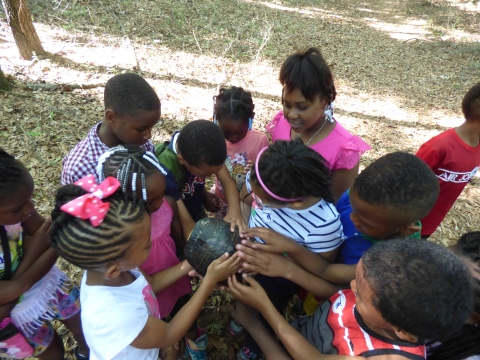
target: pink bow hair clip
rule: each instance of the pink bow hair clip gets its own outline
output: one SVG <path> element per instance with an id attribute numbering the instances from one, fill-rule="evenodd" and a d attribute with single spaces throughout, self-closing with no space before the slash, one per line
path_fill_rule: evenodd
<path id="1" fill-rule="evenodd" d="M 94 175 L 89 175 L 74 183 L 90 193 L 81 196 L 61 206 L 61 210 L 69 214 L 85 220 L 88 218 L 93 226 L 99 226 L 103 221 L 109 209 L 110 205 L 109 203 L 104 203 L 101 199 L 109 196 L 115 192 L 120 186 L 120 182 L 115 177 L 108 177 L 101 183 L 96 185 Z"/>

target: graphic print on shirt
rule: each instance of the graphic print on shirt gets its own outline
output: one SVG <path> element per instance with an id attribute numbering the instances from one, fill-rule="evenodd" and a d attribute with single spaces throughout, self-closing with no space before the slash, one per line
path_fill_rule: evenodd
<path id="1" fill-rule="evenodd" d="M 248 153 L 245 152 L 241 153 L 234 153 L 233 156 L 227 154 L 227 157 L 225 161 L 225 165 L 231 176 L 234 180 L 236 184 L 238 192 L 240 192 L 246 180 L 245 167 L 248 163 L 247 154 Z M 223 192 L 223 189 L 220 182 L 217 182 L 216 185 L 219 190 Z"/>
<path id="2" fill-rule="evenodd" d="M 204 183 L 204 179 L 199 177 L 195 176 L 192 183 L 188 182 L 184 184 L 184 187 L 182 191 L 182 199 L 185 199 L 186 196 L 193 196 L 195 193 L 195 189 L 196 185 L 203 185 Z"/>
<path id="3" fill-rule="evenodd" d="M 143 288 L 142 293 L 144 297 L 145 304 L 147 308 L 148 314 L 151 316 L 156 316 L 154 317 L 161 319 L 158 304 L 156 300 L 156 297 L 151 286 L 149 284 Z"/>
<path id="4" fill-rule="evenodd" d="M 443 172 L 441 173 L 436 175 L 438 178 L 446 182 L 461 183 L 466 183 L 470 182 L 477 172 L 479 167 L 477 166 L 470 172 L 458 173 L 460 172 L 454 172 L 446 169 L 440 168 L 437 170 Z"/>

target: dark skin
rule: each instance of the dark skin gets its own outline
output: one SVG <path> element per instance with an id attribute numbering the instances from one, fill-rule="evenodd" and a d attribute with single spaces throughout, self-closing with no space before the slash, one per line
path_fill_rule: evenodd
<path id="1" fill-rule="evenodd" d="M 12 225 L 20 222 L 25 235 L 22 246 L 24 253 L 19 265 L 9 281 L 0 281 L 0 319 L 7 317 L 18 302 L 18 298 L 48 273 L 55 263 L 58 257 L 56 252 L 50 245 L 50 239 L 49 232 L 51 223 L 50 219 L 45 220 L 35 209 L 31 199 L 34 187 L 33 180 L 27 170 L 24 168 L 23 183 L 19 184 L 17 189 L 12 189 L 11 197 L 0 199 L 0 225 Z M 80 320 L 80 313 L 69 319 L 61 321 L 70 329 L 77 341 L 80 354 L 88 354 L 89 350 L 83 335 Z M 56 334 L 48 349 L 37 358 L 43 360 L 63 360 L 64 356 L 63 343 Z"/>
<path id="2" fill-rule="evenodd" d="M 233 119 L 227 118 L 218 119 L 218 124 L 226 140 L 231 143 L 236 143 L 244 139 L 248 132 L 248 119 L 245 120 L 237 118 Z"/>
<path id="3" fill-rule="evenodd" d="M 138 145 L 140 146 L 146 143 L 151 137 L 151 131 L 154 125 L 156 125 L 160 118 L 161 113 L 160 109 L 152 111 L 137 110 L 134 115 L 125 114 L 123 115 L 117 114 L 113 109 L 105 109 L 104 120 L 98 131 L 98 135 L 102 142 L 110 148 L 113 147 L 124 144 Z"/>

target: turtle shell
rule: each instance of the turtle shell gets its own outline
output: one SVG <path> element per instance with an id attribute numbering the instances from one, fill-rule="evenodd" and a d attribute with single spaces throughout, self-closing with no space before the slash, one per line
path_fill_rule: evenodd
<path id="1" fill-rule="evenodd" d="M 212 218 L 205 218 L 197 222 L 192 232 L 189 237 L 184 250 L 184 254 L 186 259 L 189 263 L 200 275 L 205 276 L 207 269 L 211 262 L 217 259 L 227 251 L 230 255 L 236 252 L 235 245 L 241 241 L 238 228 L 236 226 L 234 234 L 230 230 L 230 223 Z"/>

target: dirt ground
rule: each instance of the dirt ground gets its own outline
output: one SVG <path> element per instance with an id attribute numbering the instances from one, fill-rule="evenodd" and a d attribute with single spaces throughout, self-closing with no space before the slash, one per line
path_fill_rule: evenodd
<path id="1" fill-rule="evenodd" d="M 281 62 L 292 52 L 312 45 L 319 47 L 333 69 L 338 95 L 335 103 L 338 120 L 351 132 L 360 136 L 373 147 L 361 160 L 362 168 L 383 154 L 398 150 L 414 153 L 423 142 L 442 131 L 462 123 L 460 104 L 464 93 L 480 79 L 480 4 L 476 1 L 444 0 L 282 0 L 175 0 L 29 0 L 34 23 L 45 49 L 53 55 L 45 59 L 21 60 L 4 16 L 0 14 L 0 66 L 15 86 L 11 93 L 0 93 L 0 145 L 24 162 L 31 172 L 36 182 L 35 201 L 40 212 L 47 216 L 52 208 L 53 195 L 58 187 L 63 157 L 87 132 L 90 127 L 102 118 L 104 83 L 113 75 L 132 70 L 145 77 L 156 90 L 162 102 L 162 124 L 156 127 L 153 141 L 163 141 L 188 121 L 212 117 L 212 98 L 221 86 L 240 85 L 253 93 L 256 113 L 254 127 L 261 130 L 281 107 L 281 87 L 277 79 Z M 451 244 L 463 233 L 479 229 L 480 181 L 477 175 L 462 194 L 432 239 L 444 245 Z M 209 358 L 214 359 L 232 359 L 242 340 L 227 335 L 228 317 L 225 304 L 230 295 L 215 293 L 206 305 L 200 321 L 210 334 Z M 60 84 L 59 90 L 49 91 L 28 89 L 31 84 Z M 60 266 L 78 281 L 82 275 L 79 270 L 60 261 Z M 66 330 L 60 327 L 68 351 L 75 346 Z M 69 85 L 99 86 L 69 91 Z"/>

